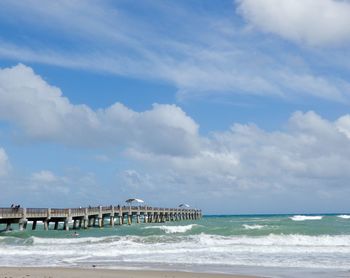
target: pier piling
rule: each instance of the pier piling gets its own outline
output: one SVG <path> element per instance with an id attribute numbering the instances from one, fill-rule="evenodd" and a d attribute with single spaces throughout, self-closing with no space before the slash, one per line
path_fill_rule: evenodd
<path id="1" fill-rule="evenodd" d="M 202 214 L 201 210 L 194 209 L 172 208 L 157 208 L 145 206 L 116 206 L 95 207 L 67 209 L 35 208 L 0 208 L 0 224 L 6 224 L 6 230 L 11 230 L 11 224 L 19 224 L 19 230 L 26 230 L 28 221 L 32 221 L 31 229 L 36 230 L 38 221 L 43 223 L 44 230 L 48 230 L 50 223 L 54 223 L 54 229 L 58 230 L 60 222 L 63 226 L 63 230 L 69 231 L 71 222 L 73 229 L 83 228 L 86 229 L 93 226 L 104 227 L 105 223 L 105 217 L 108 225 L 114 228 L 116 218 L 118 218 L 117 223 L 120 225 L 127 224 L 132 226 L 133 220 L 138 224 L 142 223 L 159 223 L 169 221 L 191 220 L 193 221 L 201 218 Z"/>

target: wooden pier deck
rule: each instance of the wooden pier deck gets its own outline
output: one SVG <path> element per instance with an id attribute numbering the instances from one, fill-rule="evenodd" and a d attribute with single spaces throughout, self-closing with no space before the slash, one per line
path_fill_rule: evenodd
<path id="1" fill-rule="evenodd" d="M 101 228 L 106 224 L 112 226 L 116 225 L 131 224 L 135 221 L 137 223 L 159 223 L 168 221 L 195 220 L 202 218 L 202 214 L 201 210 L 189 208 L 158 208 L 146 206 L 121 206 L 104 206 L 80 208 L 66 208 L 62 209 L 48 208 L 0 208 L 0 224 L 6 224 L 6 230 L 11 230 L 11 224 L 18 224 L 20 230 L 26 230 L 28 221 L 32 221 L 31 229 L 35 230 L 37 226 L 37 222 L 43 222 L 45 231 L 50 228 L 50 223 L 54 223 L 54 229 L 58 229 L 59 223 L 63 223 L 63 230 L 85 228 L 96 226 Z"/>

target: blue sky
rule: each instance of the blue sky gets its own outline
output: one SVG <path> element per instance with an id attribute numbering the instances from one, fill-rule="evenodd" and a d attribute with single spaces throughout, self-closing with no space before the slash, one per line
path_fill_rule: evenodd
<path id="1" fill-rule="evenodd" d="M 0 207 L 19 202 L 24 206 L 77 206 L 121 203 L 129 197 L 138 197 L 155 206 L 175 206 L 184 202 L 203 209 L 207 213 L 283 213 L 348 212 L 350 152 L 350 66 L 350 1 L 329 0 L 147 1 L 64 1 L 46 2 L 33 0 L 24 2 L 0 1 Z"/>

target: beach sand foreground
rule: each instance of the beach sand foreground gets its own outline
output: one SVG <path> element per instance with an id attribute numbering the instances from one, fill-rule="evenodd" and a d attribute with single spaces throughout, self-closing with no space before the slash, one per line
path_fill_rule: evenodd
<path id="1" fill-rule="evenodd" d="M 248 278 L 253 276 L 232 275 L 200 273 L 185 272 L 165 271 L 157 271 L 121 270 L 99 269 L 96 268 L 92 269 L 68 268 L 58 268 L 24 267 L 0 267 L 0 278 L 40 278 L 81 278 L 79 277 L 88 278 Z"/>

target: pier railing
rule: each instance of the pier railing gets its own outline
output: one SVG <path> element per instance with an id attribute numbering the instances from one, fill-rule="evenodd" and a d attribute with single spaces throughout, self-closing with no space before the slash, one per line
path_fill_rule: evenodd
<path id="1" fill-rule="evenodd" d="M 110 226 L 114 226 L 116 218 L 119 224 L 131 224 L 136 217 L 136 223 L 141 223 L 141 219 L 145 223 L 156 223 L 169 221 L 194 220 L 201 218 L 202 214 L 201 210 L 190 208 L 164 208 L 145 206 L 106 206 L 70 208 L 22 208 L 18 207 L 10 208 L 0 208 L 0 223 L 7 224 L 6 229 L 10 229 L 11 223 L 19 223 L 21 229 L 25 229 L 28 221 L 33 221 L 32 229 L 35 229 L 37 221 L 43 221 L 45 229 L 48 229 L 50 222 L 54 222 L 57 230 L 59 221 L 64 223 L 64 229 L 69 229 L 69 224 L 73 222 L 73 228 L 81 227 L 85 228 L 95 226 L 97 221 L 99 227 L 103 227 L 107 217 Z"/>
<path id="2" fill-rule="evenodd" d="M 0 218 L 21 218 L 23 214 L 23 208 L 0 208 Z"/>

